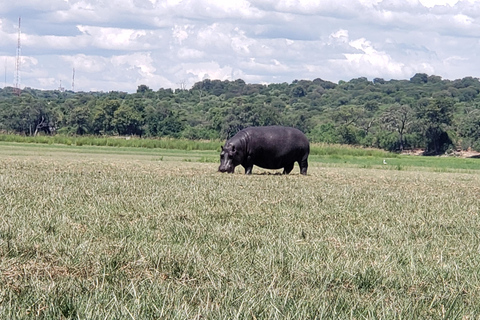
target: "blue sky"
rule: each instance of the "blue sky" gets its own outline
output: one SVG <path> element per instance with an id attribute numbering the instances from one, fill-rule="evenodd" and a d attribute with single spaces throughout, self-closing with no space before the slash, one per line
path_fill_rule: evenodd
<path id="1" fill-rule="evenodd" d="M 75 91 L 120 91 L 135 92 L 139 84 L 145 84 L 152 89 L 190 87 L 196 82 L 206 79 L 234 80 L 240 78 L 249 83 L 276 83 L 319 78 L 336 82 L 359 77 L 393 79 L 408 79 L 418 72 L 437 75 L 445 79 L 457 79 L 467 76 L 480 77 L 480 0 L 190 0 L 21 0 L 0 3 L 0 62 L 2 66 L 2 86 L 13 86 L 15 82 L 15 67 L 18 33 L 18 18 L 21 17 L 21 45 L 20 86 L 41 89 L 57 89 L 61 85 L 68 90 L 72 90 L 72 75 L 75 68 Z"/>

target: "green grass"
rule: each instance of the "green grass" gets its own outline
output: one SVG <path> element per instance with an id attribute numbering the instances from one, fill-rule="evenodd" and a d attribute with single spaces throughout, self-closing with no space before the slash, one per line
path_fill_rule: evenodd
<path id="1" fill-rule="evenodd" d="M 319 156 L 352 157 L 368 157 L 383 158 L 388 157 L 390 158 L 399 156 L 397 154 L 378 149 L 371 148 L 367 148 L 345 145 L 330 144 L 320 143 L 312 144 L 311 145 L 310 155 Z"/>
<path id="2" fill-rule="evenodd" d="M 331 162 L 332 156 L 312 156 L 308 177 L 298 175 L 298 166 L 290 176 L 276 175 L 256 167 L 252 176 L 244 176 L 239 168 L 234 175 L 217 173 L 218 152 L 210 151 L 190 151 L 0 143 L 0 319 L 40 318 L 93 319 L 373 319 L 474 319 L 480 317 L 479 240 L 480 216 L 480 173 L 471 167 L 457 169 L 456 159 L 430 158 L 424 163 L 397 157 L 387 159 L 387 165 L 378 162 L 379 157 L 364 157 L 362 161 L 342 155 L 340 163 Z"/>
<path id="3" fill-rule="evenodd" d="M 0 134 L 0 141 L 7 142 L 27 143 L 46 144 L 58 144 L 72 146 L 104 146 L 113 147 L 136 148 L 142 148 L 153 149 L 158 148 L 163 149 L 194 150 L 219 150 L 223 142 L 217 141 L 200 141 L 181 139 L 171 139 L 167 138 L 163 139 L 145 139 L 134 137 L 114 137 L 110 136 L 106 137 L 94 136 L 66 136 L 62 135 L 44 136 L 25 136 L 6 134 Z"/>
<path id="4" fill-rule="evenodd" d="M 62 135 L 44 136 L 26 136 L 7 134 L 0 134 L 0 142 L 30 143 L 51 145 L 56 144 L 72 146 L 101 146 L 131 148 L 163 149 L 192 150 L 205 150 L 220 151 L 220 147 L 223 145 L 224 141 L 200 141 L 180 139 L 174 139 L 166 138 L 162 139 L 130 137 L 115 137 L 85 136 L 66 136 Z M 394 157 L 397 155 L 382 150 L 341 145 L 323 144 L 311 144 L 311 154 L 322 156 L 334 155 L 339 156 L 362 156 L 385 157 Z"/>
<path id="5" fill-rule="evenodd" d="M 423 171 L 446 172 L 457 172 L 474 173 L 480 171 L 480 159 L 466 158 L 442 157 L 411 156 L 409 155 L 397 155 L 393 157 L 385 156 L 387 157 L 363 156 L 341 155 L 314 156 L 309 156 L 309 163 L 317 162 L 329 167 L 352 167 L 374 169 L 408 171 Z M 382 163 L 385 159 L 386 164 Z"/>

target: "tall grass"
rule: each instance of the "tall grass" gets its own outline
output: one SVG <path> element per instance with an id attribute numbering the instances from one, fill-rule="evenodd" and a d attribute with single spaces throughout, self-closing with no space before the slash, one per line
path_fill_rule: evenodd
<path id="1" fill-rule="evenodd" d="M 217 141 L 200 141 L 194 140 L 162 138 L 164 139 L 125 137 L 108 137 L 86 136 L 65 136 L 61 135 L 47 136 L 25 136 L 4 134 L 0 134 L 0 141 L 9 142 L 34 143 L 45 144 L 56 144 L 82 146 L 101 146 L 120 147 L 143 148 L 156 148 L 167 149 L 190 150 L 219 150 L 223 142 Z"/>
<path id="2" fill-rule="evenodd" d="M 93 155 L 86 157 L 52 151 L 31 158 L 3 153 L 0 161 L 0 318 L 151 319 L 321 319 L 413 319 L 474 319 L 480 317 L 479 246 L 480 178 L 478 174 L 460 174 L 333 167 L 326 168 L 315 162 L 311 164 L 308 176 L 256 174 L 251 176 L 219 174 L 214 163 L 174 161 L 157 161 L 118 154 Z"/>
<path id="3" fill-rule="evenodd" d="M 0 141 L 9 142 L 71 145 L 80 146 L 104 146 L 119 147 L 171 149 L 186 150 L 210 150 L 219 151 L 224 142 L 222 141 L 201 141 L 181 139 L 161 138 L 163 139 L 130 137 L 109 137 L 87 136 L 66 136 L 62 135 L 46 136 L 25 136 L 5 134 L 0 134 Z M 311 144 L 311 155 L 324 156 L 330 156 L 334 155 L 338 157 L 348 156 L 385 158 L 386 157 L 395 157 L 398 155 L 377 149 L 342 145 L 322 144 Z"/>
<path id="4" fill-rule="evenodd" d="M 333 144 L 318 143 L 314 144 L 311 144 L 310 153 L 311 155 L 326 156 L 330 156 L 334 155 L 340 157 L 345 156 L 366 157 L 370 157 L 383 158 L 388 157 L 390 158 L 399 156 L 397 154 L 382 150 L 378 149 L 370 148 L 366 148 L 353 146 Z"/>

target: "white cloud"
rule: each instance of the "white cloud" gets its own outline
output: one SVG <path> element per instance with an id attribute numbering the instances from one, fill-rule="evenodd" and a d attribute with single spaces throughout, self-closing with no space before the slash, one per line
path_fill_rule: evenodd
<path id="1" fill-rule="evenodd" d="M 249 73 L 254 75 L 277 74 L 281 74 L 290 71 L 290 68 L 286 65 L 285 65 L 274 59 L 270 60 L 262 61 L 258 61 L 254 58 L 252 58 L 248 61 L 246 61 L 241 64 L 242 67 L 250 71 Z"/>
<path id="2" fill-rule="evenodd" d="M 430 8 L 436 6 L 443 6 L 447 5 L 452 6 L 456 4 L 460 0 L 419 0 L 422 4 L 423 5 Z"/>
<path id="3" fill-rule="evenodd" d="M 227 1 L 207 0 L 25 0 L 1 4 L 0 9 L 0 56 L 6 57 L 9 70 L 16 54 L 18 15 L 22 16 L 22 85 L 48 89 L 58 87 L 59 80 L 70 82 L 72 66 L 76 68 L 79 90 L 117 90 L 134 91 L 141 82 L 153 88 L 177 86 L 181 82 L 190 85 L 206 77 L 232 80 L 239 78 L 253 82 L 290 82 L 295 79 L 323 78 L 331 81 L 346 80 L 358 77 L 409 78 L 418 71 L 445 77 L 480 76 L 480 69 L 477 65 L 480 25 L 480 1 L 466 0 L 248 0 Z M 12 83 L 13 79 L 9 71 L 7 83 Z"/>
<path id="4" fill-rule="evenodd" d="M 453 17 L 454 21 L 455 21 L 459 24 L 464 26 L 467 27 L 471 25 L 474 23 L 474 19 L 466 15 L 462 14 L 458 14 Z"/>
<path id="5" fill-rule="evenodd" d="M 114 56 L 111 60 L 113 66 L 118 69 L 134 70 L 134 69 L 138 70 L 138 74 L 143 78 L 152 77 L 157 69 L 152 65 L 153 61 L 149 53 L 135 53 L 128 55 Z"/>
<path id="6" fill-rule="evenodd" d="M 180 1 L 172 0 L 168 0 L 156 5 L 154 9 L 155 13 L 166 13 L 189 18 L 194 20 L 203 19 L 209 20 L 216 19 L 259 19 L 263 17 L 263 12 L 254 6 L 251 5 L 252 1 L 242 0 L 229 1 L 207 0 L 184 0 Z"/>
<path id="7" fill-rule="evenodd" d="M 327 14 L 336 11 L 341 16 L 349 16 L 358 8 L 364 5 L 371 6 L 375 1 L 364 0 L 366 1 L 358 0 L 286 0 L 258 0 L 257 3 L 277 11 L 286 13 L 310 15 L 315 14 Z"/>
<path id="8" fill-rule="evenodd" d="M 150 43 L 143 41 L 148 32 L 141 30 L 113 28 L 109 28 L 90 26 L 79 25 L 77 28 L 82 34 L 90 39 L 90 44 L 98 48 L 114 50 L 130 50 L 147 49 L 151 47 Z"/>
<path id="9" fill-rule="evenodd" d="M 188 25 L 178 26 L 180 25 L 175 25 L 172 30 L 172 33 L 174 40 L 180 44 L 189 37 L 189 34 L 188 29 L 192 27 Z"/>
<path id="10" fill-rule="evenodd" d="M 183 68 L 186 72 L 186 76 L 188 76 L 188 81 L 192 84 L 197 81 L 201 81 L 208 78 L 213 79 L 227 80 L 231 80 L 233 71 L 233 68 L 229 66 L 221 66 L 215 62 L 204 62 L 206 63 L 192 64 L 183 64 Z M 180 79 L 181 77 L 180 73 L 179 75 Z"/>
<path id="11" fill-rule="evenodd" d="M 349 42 L 350 46 L 361 52 L 359 53 L 345 54 L 346 61 L 336 61 L 336 63 L 341 63 L 346 68 L 360 71 L 365 76 L 374 77 L 380 73 L 387 75 L 390 77 L 397 77 L 402 78 L 405 76 L 404 71 L 405 64 L 394 61 L 386 52 L 376 50 L 371 43 L 364 38 L 361 38 L 356 40 Z"/>
<path id="12" fill-rule="evenodd" d="M 85 81 L 91 82 L 92 75 L 103 74 L 101 80 L 93 81 L 99 90 L 105 90 L 100 87 L 110 83 L 116 86 L 110 90 L 121 91 L 130 91 L 134 90 L 141 84 L 146 84 L 157 87 L 173 87 L 176 85 L 161 75 L 157 74 L 157 68 L 150 53 L 133 53 L 124 55 L 115 55 L 110 57 L 92 56 L 81 54 L 73 56 L 62 56 L 62 59 L 65 63 L 65 71 L 60 77 L 68 80 L 71 75 L 72 68 L 75 68 L 77 81 L 76 88 L 79 90 L 90 90 L 85 87 Z"/>
<path id="13" fill-rule="evenodd" d="M 331 34 L 330 37 L 332 39 L 335 41 L 342 43 L 348 43 L 349 39 L 349 35 L 348 30 L 341 29 Z"/>
<path id="14" fill-rule="evenodd" d="M 95 74 L 103 72 L 106 70 L 108 59 L 98 56 L 88 56 L 84 54 L 77 54 L 75 55 L 65 55 L 61 56 L 62 60 L 66 62 L 74 68 L 81 69 L 83 73 Z"/>
<path id="15" fill-rule="evenodd" d="M 213 13 L 217 16 L 221 16 L 249 18 L 261 18 L 262 14 L 259 10 L 251 6 L 249 1 L 243 0 L 229 1 L 207 0 L 200 5 L 205 8 L 205 13 Z"/>
<path id="16" fill-rule="evenodd" d="M 182 60 L 197 60 L 202 58 L 205 57 L 205 53 L 199 50 L 186 48 L 180 48 L 178 52 L 178 57 Z"/>
<path id="17" fill-rule="evenodd" d="M 236 34 L 232 37 L 231 41 L 231 45 L 235 53 L 239 54 L 240 55 L 247 55 L 251 53 L 250 47 L 254 45 L 255 41 L 252 39 L 245 36 L 245 32 L 242 31 L 237 28 L 235 30 Z"/>
<path id="18" fill-rule="evenodd" d="M 368 7 L 371 7 L 376 5 L 383 1 L 384 0 L 359 0 L 360 4 Z"/>

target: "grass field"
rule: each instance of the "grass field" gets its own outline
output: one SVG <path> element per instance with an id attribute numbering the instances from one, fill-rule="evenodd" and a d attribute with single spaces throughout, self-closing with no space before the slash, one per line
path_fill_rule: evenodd
<path id="1" fill-rule="evenodd" d="M 311 156 L 308 176 L 299 176 L 297 164 L 292 175 L 283 176 L 255 167 L 251 176 L 245 176 L 240 168 L 232 175 L 218 173 L 218 152 L 77 146 L 41 145 L 0 142 L 0 319 L 44 318 L 49 319 L 410 319 L 478 319 L 480 314 L 480 159 L 456 159 L 394 156 L 384 165 L 378 156 Z"/>

